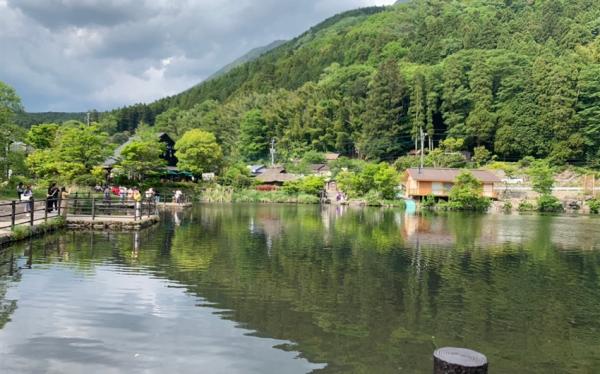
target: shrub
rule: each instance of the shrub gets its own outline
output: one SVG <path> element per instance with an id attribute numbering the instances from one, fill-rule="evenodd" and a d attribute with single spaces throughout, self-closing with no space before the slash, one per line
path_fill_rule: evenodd
<path id="1" fill-rule="evenodd" d="M 381 206 L 382 204 L 382 197 L 380 193 L 376 191 L 372 190 L 371 189 L 364 197 L 366 205 L 371 206 Z"/>
<path id="2" fill-rule="evenodd" d="M 241 163 L 230 166 L 225 170 L 221 179 L 222 183 L 227 186 L 231 186 L 235 188 L 246 188 L 252 185 L 253 181 L 248 168 L 243 164 Z"/>
<path id="3" fill-rule="evenodd" d="M 457 177 L 454 185 L 450 191 L 449 196 L 449 201 L 451 210 L 486 211 L 491 204 L 491 200 L 483 196 L 482 195 L 483 190 L 481 182 L 475 178 L 472 174 L 467 171 L 464 171 Z"/>
<path id="4" fill-rule="evenodd" d="M 512 212 L 513 206 L 511 202 L 509 201 L 505 201 L 502 207 L 502 211 L 506 213 L 508 213 Z"/>
<path id="5" fill-rule="evenodd" d="M 538 197 L 538 212 L 563 212 L 564 208 L 562 204 L 559 199 L 551 195 L 545 194 Z"/>
<path id="6" fill-rule="evenodd" d="M 21 240 L 29 236 L 31 231 L 29 227 L 30 226 L 25 226 L 21 225 L 19 226 L 15 226 L 12 230 L 11 237 L 15 240 Z"/>
<path id="7" fill-rule="evenodd" d="M 436 201 L 434 196 L 433 195 L 429 195 L 424 198 L 423 199 L 421 203 L 423 209 L 433 210 L 436 206 Z"/>
<path id="8" fill-rule="evenodd" d="M 597 199 L 592 199 L 587 202 L 587 203 L 590 208 L 590 212 L 593 214 L 599 214 L 600 212 L 600 198 L 595 198 Z"/>
<path id="9" fill-rule="evenodd" d="M 296 194 L 303 193 L 308 195 L 319 196 L 324 187 L 325 182 L 323 178 L 315 176 L 309 176 L 298 180 L 286 182 L 283 187 L 283 191 L 291 195 Z"/>
<path id="10" fill-rule="evenodd" d="M 536 208 L 534 204 L 526 200 L 522 200 L 519 204 L 518 209 L 519 212 L 523 212 L 534 211 L 536 210 Z"/>

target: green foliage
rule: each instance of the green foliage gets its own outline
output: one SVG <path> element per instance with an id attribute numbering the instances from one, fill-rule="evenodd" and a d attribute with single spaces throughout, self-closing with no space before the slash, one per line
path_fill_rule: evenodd
<path id="1" fill-rule="evenodd" d="M 482 183 L 478 180 L 470 173 L 467 170 L 458 175 L 454 184 L 449 194 L 449 206 L 450 210 L 486 211 L 491 204 L 490 199 L 482 196 L 483 190 Z"/>
<path id="2" fill-rule="evenodd" d="M 406 93 L 406 85 L 399 71 L 397 61 L 390 59 L 380 66 L 369 87 L 369 92 L 366 102 L 366 109 L 363 117 L 364 127 L 359 149 L 363 156 L 370 160 L 379 160 L 391 157 L 395 158 L 408 149 L 407 142 L 403 136 L 407 130 L 401 118 L 407 113 L 404 104 L 404 97 Z"/>
<path id="3" fill-rule="evenodd" d="M 26 136 L 26 142 L 30 145 L 39 150 L 51 148 L 56 138 L 57 133 L 60 126 L 54 123 L 50 123 L 48 124 L 42 124 L 36 125 L 31 127 Z"/>
<path id="4" fill-rule="evenodd" d="M 506 201 L 503 203 L 502 210 L 505 213 L 511 213 L 513 208 L 513 206 L 511 202 L 510 201 Z"/>
<path id="5" fill-rule="evenodd" d="M 421 207 L 424 209 L 429 210 L 433 210 L 435 207 L 437 203 L 435 197 L 432 195 L 428 195 L 423 198 L 421 202 Z"/>
<path id="6" fill-rule="evenodd" d="M 14 89 L 10 86 L 1 81 L 0 82 L 0 124 L 2 126 L 11 122 L 15 114 L 23 111 L 23 107 L 21 103 L 21 100 Z"/>
<path id="7" fill-rule="evenodd" d="M 36 176 L 46 180 L 53 180 L 68 183 L 78 182 L 82 184 L 95 183 L 97 179 L 92 176 L 92 170 L 98 165 L 102 163 L 111 152 L 111 148 L 108 143 L 108 134 L 101 132 L 97 126 L 87 126 L 76 122 L 61 126 L 58 131 L 51 147 L 37 150 L 28 156 L 26 163 L 29 168 Z"/>
<path id="8" fill-rule="evenodd" d="M 263 159 L 268 156 L 269 148 L 269 140 L 268 127 L 261 111 L 257 109 L 255 109 L 246 113 L 240 125 L 240 153 L 246 160 L 253 161 Z"/>
<path id="9" fill-rule="evenodd" d="M 214 134 L 227 160 L 267 158 L 270 139 L 276 137 L 278 155 L 282 158 L 301 155 L 308 151 L 335 151 L 369 160 L 390 161 L 402 156 L 413 147 L 416 134 L 421 127 L 428 135 L 428 165 L 442 167 L 463 167 L 467 165 L 458 151 L 475 151 L 475 163 L 481 165 L 493 156 L 508 160 L 517 160 L 526 156 L 549 159 L 554 165 L 572 161 L 600 168 L 599 56 L 598 19 L 600 4 L 592 1 L 552 1 L 543 2 L 511 1 L 418 1 L 393 7 L 360 9 L 334 16 L 294 39 L 214 79 L 208 80 L 178 95 L 165 98 L 149 105 L 138 104 L 110 112 L 106 132 L 131 132 L 142 122 L 153 125 L 177 139 L 190 129 L 201 129 Z"/>
<path id="10" fill-rule="evenodd" d="M 161 157 L 164 151 L 164 144 L 159 141 L 155 136 L 145 140 L 135 140 L 125 145 L 121 151 L 121 160 L 118 168 L 135 179 L 140 179 L 146 176 L 154 175 L 161 171 L 167 164 Z"/>
<path id="11" fill-rule="evenodd" d="M 538 199 L 537 204 L 537 208 L 539 212 L 545 212 L 550 213 L 563 212 L 564 208 L 562 204 L 559 199 L 551 195 L 547 194 L 542 194 Z"/>
<path id="12" fill-rule="evenodd" d="M 324 188 L 325 181 L 323 178 L 315 176 L 309 176 L 298 180 L 285 182 L 283 186 L 283 191 L 289 194 L 298 194 L 300 193 L 319 197 Z"/>
<path id="13" fill-rule="evenodd" d="M 554 184 L 554 171 L 547 160 L 535 160 L 529 165 L 528 173 L 530 177 L 533 190 L 543 195 L 550 195 Z"/>
<path id="14" fill-rule="evenodd" d="M 399 175 L 395 168 L 384 162 L 379 164 L 367 164 L 359 171 L 342 171 L 337 174 L 336 181 L 339 188 L 351 197 L 363 197 L 371 191 L 377 192 L 381 198 L 390 200 L 395 198 L 396 194 L 396 189 L 399 183 Z"/>
<path id="15" fill-rule="evenodd" d="M 488 151 L 485 147 L 481 146 L 474 148 L 474 154 L 472 158 L 472 160 L 476 167 L 480 167 L 486 164 L 490 161 L 491 157 L 492 156 L 490 151 Z"/>
<path id="16" fill-rule="evenodd" d="M 591 199 L 587 201 L 587 205 L 588 205 L 592 214 L 600 214 L 600 198 L 595 198 L 597 199 Z"/>
<path id="17" fill-rule="evenodd" d="M 221 178 L 222 185 L 233 187 L 237 189 L 250 187 L 253 183 L 253 179 L 247 166 L 243 163 L 238 163 L 228 167 L 225 169 Z"/>
<path id="18" fill-rule="evenodd" d="M 519 212 L 527 212 L 534 211 L 536 210 L 536 206 L 532 203 L 526 200 L 522 200 L 519 204 L 518 209 Z"/>
<path id="19" fill-rule="evenodd" d="M 320 152 L 314 151 L 308 151 L 302 156 L 302 160 L 307 163 L 310 164 L 322 164 L 326 162 L 326 160 L 324 154 Z"/>
<path id="20" fill-rule="evenodd" d="M 222 150 L 215 137 L 212 133 L 197 129 L 193 129 L 185 133 L 177 142 L 175 146 L 176 150 L 176 156 L 178 159 L 178 166 L 181 170 L 188 171 L 197 175 L 208 172 L 216 172 L 222 163 Z"/>
<path id="21" fill-rule="evenodd" d="M 290 194 L 284 191 L 265 192 L 254 190 L 242 190 L 233 192 L 232 201 L 240 203 L 286 203 L 309 204 L 317 204 L 321 201 L 318 196 L 300 193 L 296 194 Z"/>

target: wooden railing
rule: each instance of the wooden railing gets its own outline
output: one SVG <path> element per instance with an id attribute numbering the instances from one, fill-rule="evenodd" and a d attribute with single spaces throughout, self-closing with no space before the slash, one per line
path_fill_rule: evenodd
<path id="1" fill-rule="evenodd" d="M 136 220 L 157 214 L 157 205 L 154 199 L 145 200 L 138 202 L 132 200 L 116 198 L 107 199 L 90 194 L 82 194 L 74 193 L 67 200 L 57 199 L 54 205 L 54 199 L 32 199 L 28 201 L 13 201 L 0 203 L 0 229 L 13 229 L 17 226 L 33 226 L 42 222 L 46 223 L 50 219 L 60 216 L 90 217 L 94 220 L 100 217 L 125 218 Z"/>
<path id="2" fill-rule="evenodd" d="M 129 218 L 136 220 L 157 214 L 157 207 L 155 199 L 148 199 L 137 202 L 126 198 L 114 197 L 108 198 L 92 196 L 90 197 L 73 194 L 63 205 L 63 209 L 66 209 L 66 213 L 67 217 L 90 217 L 94 220 L 100 217 L 123 218 Z"/>
<path id="3" fill-rule="evenodd" d="M 56 200 L 56 204 L 51 204 L 51 208 L 56 207 L 56 209 L 48 210 L 49 202 L 55 202 L 51 199 L 41 199 L 37 200 L 33 198 L 28 201 L 13 201 L 4 203 L 0 203 L 0 229 L 13 228 L 20 225 L 32 226 L 41 221 L 47 222 L 51 218 L 59 216 L 61 214 L 60 209 L 60 202 Z"/>

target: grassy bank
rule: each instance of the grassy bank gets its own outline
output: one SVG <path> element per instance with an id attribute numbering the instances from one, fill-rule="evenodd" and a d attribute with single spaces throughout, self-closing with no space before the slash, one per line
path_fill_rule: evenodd
<path id="1" fill-rule="evenodd" d="M 0 237 L 0 244 L 6 244 L 23 240 L 28 238 L 42 235 L 47 233 L 52 232 L 65 227 L 66 225 L 65 219 L 62 217 L 57 217 L 48 220 L 48 222 L 35 225 L 36 226 L 22 225 L 15 226 L 12 230 L 9 235 L 4 236 Z"/>

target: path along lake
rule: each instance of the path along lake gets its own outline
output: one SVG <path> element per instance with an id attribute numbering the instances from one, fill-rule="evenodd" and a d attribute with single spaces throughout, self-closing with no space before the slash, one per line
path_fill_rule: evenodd
<path id="1" fill-rule="evenodd" d="M 434 347 L 457 346 L 472 348 L 488 355 L 491 373 L 591 373 L 600 371 L 600 218 L 520 215 L 408 215 L 396 209 L 355 209 L 341 207 L 256 205 L 203 205 L 184 212 L 165 214 L 161 224 L 139 233 L 64 232 L 16 245 L 0 253 L 0 373 L 349 373 L 431 373 Z"/>

